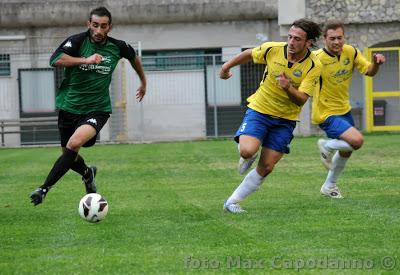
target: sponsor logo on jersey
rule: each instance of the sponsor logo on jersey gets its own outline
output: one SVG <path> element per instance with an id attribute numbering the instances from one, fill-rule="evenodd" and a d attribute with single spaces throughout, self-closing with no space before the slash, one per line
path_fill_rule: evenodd
<path id="1" fill-rule="evenodd" d="M 109 56 L 103 56 L 102 58 L 102 62 L 106 63 L 110 63 L 111 61 L 111 57 Z"/>
<path id="2" fill-rule="evenodd" d="M 79 69 L 83 71 L 94 71 L 100 74 L 109 75 L 111 71 L 111 67 L 107 66 L 104 66 L 95 64 L 83 64 L 79 66 Z"/>
<path id="3" fill-rule="evenodd" d="M 339 70 L 335 73 L 334 77 L 338 77 L 346 75 L 350 72 L 349 71 L 345 69 L 341 69 L 343 70 Z"/>

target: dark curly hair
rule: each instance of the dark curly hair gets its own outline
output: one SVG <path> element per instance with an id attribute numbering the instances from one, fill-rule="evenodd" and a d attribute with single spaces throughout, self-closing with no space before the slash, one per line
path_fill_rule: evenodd
<path id="1" fill-rule="evenodd" d="M 316 23 L 308 19 L 302 18 L 304 19 L 299 19 L 293 22 L 291 26 L 298 27 L 296 28 L 301 28 L 307 35 L 307 39 L 310 39 L 314 41 L 314 44 L 320 36 L 322 32 L 320 26 Z"/>

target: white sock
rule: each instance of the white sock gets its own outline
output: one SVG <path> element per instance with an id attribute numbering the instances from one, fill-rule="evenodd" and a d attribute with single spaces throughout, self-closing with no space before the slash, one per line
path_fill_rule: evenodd
<path id="1" fill-rule="evenodd" d="M 332 168 L 328 173 L 327 177 L 323 186 L 326 188 L 331 188 L 335 187 L 337 182 L 338 178 L 342 172 L 349 158 L 345 158 L 340 156 L 339 152 L 336 152 L 333 157 L 332 160 Z"/>
<path id="2" fill-rule="evenodd" d="M 330 139 L 326 141 L 324 145 L 326 149 L 330 150 L 331 151 L 337 150 L 340 151 L 350 152 L 354 150 L 354 148 L 349 144 L 346 141 L 337 139 Z"/>
<path id="3" fill-rule="evenodd" d="M 227 200 L 227 204 L 237 203 L 238 202 L 243 200 L 252 193 L 256 191 L 262 184 L 265 178 L 265 177 L 260 176 L 257 172 L 255 167 L 248 173 L 241 183 Z"/>

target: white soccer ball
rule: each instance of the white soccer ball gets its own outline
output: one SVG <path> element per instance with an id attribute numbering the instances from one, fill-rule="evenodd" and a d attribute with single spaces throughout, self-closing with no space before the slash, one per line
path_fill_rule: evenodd
<path id="1" fill-rule="evenodd" d="M 108 202 L 99 194 L 95 193 L 91 193 L 86 195 L 80 200 L 78 210 L 81 217 L 83 219 L 89 222 L 93 223 L 98 222 L 104 219 L 106 216 L 108 212 Z"/>

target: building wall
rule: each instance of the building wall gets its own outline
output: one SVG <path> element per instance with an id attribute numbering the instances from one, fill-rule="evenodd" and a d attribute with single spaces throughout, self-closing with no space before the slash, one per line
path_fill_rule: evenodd
<path id="1" fill-rule="evenodd" d="M 277 1 L 226 1 L 187 0 L 177 1 L 78 1 L 49 1 L 33 0 L 27 1 L 11 0 L 3 0 L 0 12 L 0 53 L 14 53 L 18 55 L 29 53 L 41 53 L 49 57 L 51 53 L 67 36 L 87 30 L 86 23 L 90 10 L 97 6 L 103 5 L 110 9 L 113 16 L 113 29 L 110 36 L 130 42 L 140 41 L 141 51 L 150 51 L 200 49 L 212 49 L 254 47 L 267 39 L 280 40 L 277 24 Z M 127 102 L 126 109 L 115 108 L 113 116 L 102 132 L 100 140 L 115 139 L 153 140 L 195 138 L 205 137 L 205 90 L 204 73 L 198 73 L 197 81 L 190 81 L 194 72 L 187 72 L 183 75 L 176 72 L 168 73 L 148 72 L 149 83 L 148 94 L 141 106 L 135 101 L 134 92 L 137 87 L 128 81 L 125 85 L 129 88 L 126 96 Z M 14 108 L 8 108 L 5 102 L 0 104 L 4 109 L 0 111 L 0 119 L 8 118 L 15 119 L 19 118 L 17 69 L 28 64 L 15 64 L 11 77 L 0 78 L 0 87 L 5 85 L 8 95 L 4 100 L 13 104 Z M 154 95 L 165 91 L 164 95 L 175 96 L 169 92 L 174 87 L 187 87 L 203 100 L 190 104 L 181 104 L 177 99 L 174 104 L 153 103 Z M 126 82 L 120 78 L 118 70 L 114 75 L 118 82 L 117 87 L 111 89 L 114 97 L 121 88 L 121 84 Z M 174 83 L 162 84 L 172 77 L 176 79 Z M 127 65 L 126 76 L 131 77 L 132 73 Z M 123 133 L 118 125 L 124 125 L 128 127 Z M 11 40 L 6 39 L 11 36 Z"/>
<path id="2" fill-rule="evenodd" d="M 213 1 L 205 0 L 118 0 L 98 0 L 94 1 L 76 0 L 59 1 L 55 0 L 2 0 L 0 12 L 0 53 L 23 54 L 34 53 L 27 63 L 12 63 L 12 77 L 0 77 L 0 119 L 19 117 L 17 71 L 20 66 L 48 66 L 48 64 L 37 62 L 37 53 L 49 57 L 52 51 L 69 35 L 87 30 L 85 23 L 92 8 L 103 5 L 109 8 L 113 16 L 113 30 L 109 35 L 130 42 L 141 41 L 141 51 L 154 51 L 188 49 L 222 49 L 223 54 L 226 49 L 238 49 L 255 46 L 267 40 L 278 41 L 285 40 L 287 28 L 293 20 L 303 17 L 311 18 L 319 23 L 323 23 L 328 18 L 339 18 L 345 21 L 347 41 L 361 49 L 381 43 L 397 44 L 400 39 L 399 17 L 400 9 L 398 0 L 368 0 L 364 1 L 348 0 L 339 1 L 317 0 L 217 0 Z M 295 134 L 307 135 L 315 132 L 315 128 L 309 122 L 310 108 L 308 103 L 303 110 L 300 123 L 296 129 Z M 364 107 L 362 77 L 354 77 L 351 100 L 359 107 Z M 131 115 L 126 123 L 135 129 L 143 122 L 136 120 L 137 116 Z M 141 110 L 128 105 L 133 114 Z M 130 137 L 134 135 L 131 128 L 126 135 Z M 106 136 L 111 136 L 110 129 L 105 130 Z M 155 137 L 161 134 L 154 129 L 153 133 Z M 197 121 L 202 129 L 204 121 Z"/>
<path id="3" fill-rule="evenodd" d="M 161 1 L 157 0 L 66 0 L 62 1 L 54 0 L 2 0 L 2 8 L 0 12 L 0 25 L 9 28 L 37 28 L 60 26 L 76 26 L 88 19 L 88 14 L 92 8 L 100 6 L 105 6 L 112 12 L 113 18 L 113 22 L 123 25 L 137 24 L 158 24 L 203 22 L 230 21 L 240 20 L 244 21 L 273 19 L 277 17 L 277 0 L 248 0 L 244 1 L 238 0 L 166 0 Z"/>
<path id="4" fill-rule="evenodd" d="M 363 1 L 353 0 L 336 1 L 318 0 L 306 0 L 306 13 L 307 17 L 312 18 L 317 22 L 322 23 L 328 19 L 340 19 L 344 21 L 346 25 L 346 37 L 348 42 L 362 49 L 366 47 L 370 47 L 382 42 L 393 41 L 400 40 L 400 2 L 397 0 L 367 0 Z M 400 46 L 398 41 L 394 46 Z"/>

